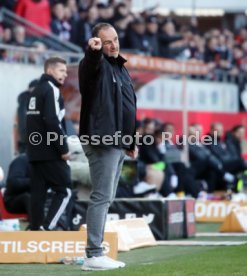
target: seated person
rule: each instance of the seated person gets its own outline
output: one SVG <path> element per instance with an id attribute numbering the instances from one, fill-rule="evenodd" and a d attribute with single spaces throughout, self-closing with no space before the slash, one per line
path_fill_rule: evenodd
<path id="1" fill-rule="evenodd" d="M 224 175 L 224 171 L 222 163 L 218 158 L 214 156 L 206 146 L 200 142 L 201 133 L 197 128 L 196 124 L 189 126 L 188 135 L 188 142 L 189 158 L 191 167 L 193 172 L 196 179 L 204 181 L 206 192 L 210 193 L 214 192 L 217 187 L 219 181 L 222 181 Z"/>
<path id="2" fill-rule="evenodd" d="M 10 164 L 6 182 L 6 189 L 3 196 L 4 200 L 5 206 L 8 212 L 20 214 L 23 213 L 30 215 L 30 179 L 29 175 L 30 173 L 28 160 L 26 154 L 23 153 L 16 157 Z"/>
<path id="3" fill-rule="evenodd" d="M 165 150 L 164 145 L 162 141 L 162 132 L 158 130 L 157 129 L 152 137 L 154 138 L 154 143 L 147 141 L 148 143 L 149 144 L 143 142 L 139 150 L 139 157 L 140 161 L 144 163 L 146 166 L 146 174 L 144 179 L 145 183 L 152 185 L 153 183 L 156 187 L 156 191 L 158 192 L 160 191 L 165 180 L 165 170 L 166 166 L 165 161 Z M 148 139 L 143 139 L 143 141 L 144 141 Z"/>
<path id="4" fill-rule="evenodd" d="M 230 131 L 226 133 L 225 142 L 227 147 L 229 151 L 232 155 L 232 158 L 237 161 L 241 170 L 243 170 L 247 169 L 247 165 L 245 161 L 242 156 L 241 142 L 244 140 L 245 134 L 245 127 L 242 125 L 235 125 Z"/>
<path id="5" fill-rule="evenodd" d="M 182 157 L 183 153 L 181 149 L 179 149 L 177 145 L 173 143 L 174 131 L 174 125 L 171 123 L 167 123 L 163 125 L 163 131 L 165 139 L 166 161 L 168 166 L 171 166 L 173 171 L 174 171 L 173 175 L 176 175 L 178 179 L 178 183 L 174 191 L 179 195 L 185 194 L 193 196 L 195 198 L 201 197 L 201 194 L 204 194 L 203 187 L 200 182 L 196 180 L 193 173 L 191 168 L 184 162 Z"/>
<path id="6" fill-rule="evenodd" d="M 211 137 L 216 139 L 216 142 L 211 143 L 207 146 L 213 155 L 221 161 L 223 168 L 224 174 L 223 179 L 224 177 L 225 182 L 221 182 L 221 186 L 217 188 L 219 188 L 236 190 L 237 176 L 237 174 L 243 171 L 244 169 L 243 160 L 239 159 L 239 157 L 233 154 L 228 146 L 223 139 L 223 135 L 224 131 L 223 126 L 222 124 L 217 122 L 211 125 L 210 134 Z"/>

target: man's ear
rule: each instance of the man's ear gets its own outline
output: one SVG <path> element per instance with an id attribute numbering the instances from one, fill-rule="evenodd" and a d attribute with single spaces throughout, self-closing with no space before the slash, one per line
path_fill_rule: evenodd
<path id="1" fill-rule="evenodd" d="M 50 67 L 48 67 L 46 71 L 46 74 L 52 74 L 52 68 Z"/>

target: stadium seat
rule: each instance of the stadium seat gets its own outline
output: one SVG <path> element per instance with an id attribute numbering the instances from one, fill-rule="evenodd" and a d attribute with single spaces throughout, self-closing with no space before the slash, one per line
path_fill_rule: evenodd
<path id="1" fill-rule="evenodd" d="M 0 219 L 21 219 L 19 218 L 27 219 L 28 215 L 26 214 L 22 214 L 10 213 L 6 210 L 3 198 L 4 189 L 1 189 L 0 194 Z"/>

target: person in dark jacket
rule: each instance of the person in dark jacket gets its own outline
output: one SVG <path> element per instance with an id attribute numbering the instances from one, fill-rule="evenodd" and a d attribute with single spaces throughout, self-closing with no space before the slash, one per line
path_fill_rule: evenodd
<path id="1" fill-rule="evenodd" d="M 165 21 L 161 24 L 159 33 L 158 37 L 159 45 L 159 54 L 161 57 L 170 58 L 176 58 L 181 52 L 187 48 L 187 45 L 180 34 L 176 34 L 175 29 L 175 24 L 170 20 L 166 20 L 168 21 Z M 176 43 L 176 46 L 173 44 Z"/>
<path id="2" fill-rule="evenodd" d="M 6 189 L 4 193 L 4 198 L 5 206 L 8 212 L 13 213 L 26 213 L 30 218 L 30 170 L 29 163 L 27 157 L 25 153 L 23 153 L 16 157 L 10 164 L 6 182 Z"/>
<path id="3" fill-rule="evenodd" d="M 17 117 L 18 139 L 18 149 L 19 153 L 24 153 L 26 149 L 26 117 L 27 107 L 29 99 L 30 94 L 34 88 L 38 81 L 38 80 L 35 79 L 29 83 L 28 89 L 20 94 L 18 97 L 17 102 L 18 100 Z"/>
<path id="4" fill-rule="evenodd" d="M 71 197 L 71 185 L 70 170 L 66 161 L 69 160 L 70 156 L 66 139 L 66 135 L 64 118 L 65 112 L 63 99 L 60 93 L 59 88 L 64 82 L 67 75 L 66 61 L 58 57 L 53 57 L 45 61 L 44 69 L 45 73 L 41 77 L 38 83 L 30 96 L 27 112 L 27 153 L 31 169 L 31 230 L 51 230 L 55 228 L 58 221 L 65 209 Z M 54 195 L 47 215 L 44 219 L 44 204 L 47 191 L 50 187 L 54 193 Z"/>
<path id="5" fill-rule="evenodd" d="M 225 142 L 228 148 L 232 155 L 233 159 L 235 159 L 239 165 L 239 169 L 241 170 L 245 170 L 247 169 L 247 165 L 242 156 L 241 141 L 244 139 L 245 135 L 245 127 L 242 125 L 236 125 L 230 131 L 226 133 L 226 137 Z"/>
<path id="6" fill-rule="evenodd" d="M 211 124 L 210 135 L 213 139 L 214 142 L 207 145 L 207 147 L 216 158 L 221 162 L 222 166 L 223 178 L 225 182 L 226 183 L 223 183 L 223 187 L 217 187 L 220 188 L 226 188 L 225 184 L 227 184 L 228 189 L 231 185 L 231 188 L 233 188 L 236 182 L 236 177 L 237 173 L 241 172 L 242 168 L 241 166 L 241 162 L 237 157 L 232 154 L 229 148 L 223 139 L 223 135 L 224 131 L 222 123 L 216 122 Z"/>
<path id="7" fill-rule="evenodd" d="M 126 266 L 123 262 L 116 261 L 103 255 L 103 249 L 101 245 L 103 238 L 106 218 L 109 207 L 115 196 L 118 182 L 125 154 L 131 157 L 136 157 L 137 153 L 137 149 L 135 145 L 134 137 L 136 130 L 136 101 L 133 86 L 127 70 L 124 65 L 126 61 L 119 53 L 119 45 L 118 36 L 114 28 L 109 23 L 98 23 L 93 30 L 93 36 L 88 42 L 89 47 L 79 65 L 79 81 L 80 91 L 82 98 L 82 104 L 80 122 L 80 137 L 84 151 L 89 161 L 90 170 L 92 185 L 92 191 L 90 198 L 86 219 L 88 236 L 85 261 L 82 270 L 107 269 L 111 269 Z M 108 143 L 104 140 L 108 137 Z M 115 134 L 119 134 L 118 139 Z"/>
<path id="8" fill-rule="evenodd" d="M 146 36 L 148 43 L 149 53 L 153 56 L 158 56 L 159 54 L 158 35 L 158 21 L 157 17 L 153 16 L 149 16 L 146 20 Z"/>
<path id="9" fill-rule="evenodd" d="M 154 139 L 154 144 L 144 144 L 144 143 L 140 146 L 139 155 L 140 160 L 145 164 L 150 166 L 151 164 L 151 169 L 155 170 L 156 177 L 159 177 L 156 181 L 160 178 L 160 173 L 163 172 L 164 174 L 159 185 L 158 186 L 156 182 L 157 189 L 163 196 L 167 196 L 172 193 L 178 184 L 178 178 L 173 167 L 171 163 L 166 163 L 166 154 L 165 156 L 166 151 L 164 142 L 162 139 L 162 133 L 163 135 L 162 129 L 156 129 L 153 135 Z M 147 167 L 146 171 L 148 172 L 149 168 Z M 153 182 L 149 184 L 153 184 Z"/>
<path id="10" fill-rule="evenodd" d="M 143 18 L 135 18 L 130 24 L 128 31 L 127 29 L 126 38 L 126 48 L 131 49 L 135 52 L 138 52 L 149 53 L 149 42 L 147 38 L 145 33 L 146 29 L 145 22 Z"/>
<path id="11" fill-rule="evenodd" d="M 189 127 L 188 139 L 189 141 L 188 145 L 189 155 L 189 159 L 192 170 L 196 179 L 204 180 L 206 184 L 206 189 L 208 193 L 212 193 L 217 189 L 220 182 L 221 182 L 225 172 L 223 166 L 222 162 L 214 155 L 210 151 L 200 140 L 201 136 L 201 133 L 199 133 L 199 124 L 194 124 Z"/>

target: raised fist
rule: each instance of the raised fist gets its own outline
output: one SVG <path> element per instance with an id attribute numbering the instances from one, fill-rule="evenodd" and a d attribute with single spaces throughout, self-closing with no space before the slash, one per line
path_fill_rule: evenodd
<path id="1" fill-rule="evenodd" d="M 92 37 L 94 38 L 90 38 L 88 42 L 89 47 L 93 50 L 100 50 L 102 48 L 102 44 L 101 39 L 97 37 Z"/>

